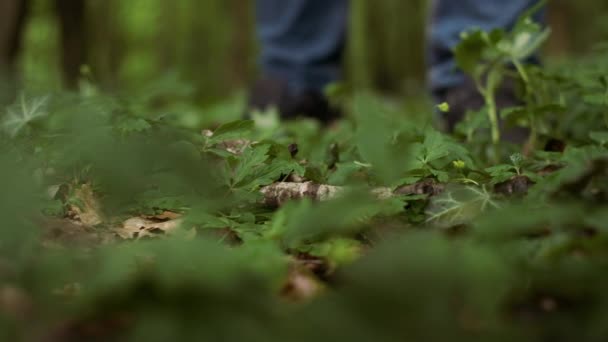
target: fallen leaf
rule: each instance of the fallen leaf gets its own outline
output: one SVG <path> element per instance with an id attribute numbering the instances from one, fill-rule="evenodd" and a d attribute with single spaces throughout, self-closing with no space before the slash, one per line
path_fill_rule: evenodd
<path id="1" fill-rule="evenodd" d="M 123 223 L 122 227 L 114 229 L 115 233 L 123 239 L 140 239 L 148 237 L 157 237 L 172 234 L 180 225 L 182 221 L 181 219 L 176 219 L 160 222 L 157 220 L 153 220 L 140 217 L 135 217 L 127 220 Z"/>
<path id="2" fill-rule="evenodd" d="M 281 294 L 284 298 L 295 301 L 302 301 L 309 300 L 319 295 L 324 291 L 325 287 L 309 269 L 295 266 L 291 268 L 286 282 L 281 291 Z"/>
<path id="3" fill-rule="evenodd" d="M 103 219 L 101 213 L 101 207 L 98 201 L 95 197 L 93 190 L 90 184 L 85 184 L 74 190 L 73 195 L 77 200 L 79 205 L 74 204 L 69 206 L 70 218 L 80 222 L 85 225 L 90 226 L 94 226 L 103 223 Z"/>
<path id="4" fill-rule="evenodd" d="M 156 220 L 162 222 L 170 220 L 174 220 L 180 218 L 181 214 L 170 211 L 165 211 L 161 213 L 156 215 L 146 215 L 142 216 L 143 218 L 152 220 Z"/>

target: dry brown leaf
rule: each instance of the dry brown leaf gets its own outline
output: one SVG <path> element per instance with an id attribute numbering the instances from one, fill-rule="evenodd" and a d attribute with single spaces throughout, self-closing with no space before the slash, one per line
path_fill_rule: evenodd
<path id="1" fill-rule="evenodd" d="M 73 196 L 78 199 L 80 205 L 70 205 L 69 211 L 71 218 L 82 223 L 83 224 L 89 226 L 94 226 L 103 223 L 103 220 L 101 212 L 101 207 L 97 199 L 95 198 L 93 190 L 90 184 L 84 184 L 78 188 L 74 189 Z"/>
<path id="2" fill-rule="evenodd" d="M 170 211 L 165 211 L 161 213 L 154 215 L 143 215 L 142 217 L 146 219 L 161 221 L 175 220 L 181 217 L 181 214 Z"/>
<path id="3" fill-rule="evenodd" d="M 285 298 L 296 301 L 302 301 L 309 300 L 319 295 L 324 291 L 325 287 L 314 274 L 305 268 L 299 267 L 294 267 L 290 270 L 286 284 L 283 287 L 281 294 Z"/>
<path id="4" fill-rule="evenodd" d="M 172 234 L 180 225 L 182 221 L 181 218 L 159 222 L 158 220 L 153 220 L 140 217 L 134 217 L 125 221 L 121 227 L 114 230 L 117 235 L 124 239 L 139 239 L 147 237 L 158 237 Z"/>
<path id="5" fill-rule="evenodd" d="M 218 148 L 226 150 L 226 151 L 235 155 L 239 155 L 243 153 L 248 147 L 255 143 L 245 139 L 238 139 L 234 140 L 230 140 L 222 142 L 218 144 L 217 145 Z"/>

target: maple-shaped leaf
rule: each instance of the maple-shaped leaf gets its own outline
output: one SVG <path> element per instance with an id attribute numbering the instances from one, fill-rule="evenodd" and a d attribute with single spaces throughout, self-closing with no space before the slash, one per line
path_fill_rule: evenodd
<path id="1" fill-rule="evenodd" d="M 12 137 L 16 136 L 26 127 L 35 120 L 44 117 L 48 115 L 46 108 L 49 96 L 39 97 L 26 102 L 25 96 L 21 96 L 19 105 L 7 109 L 7 115 L 2 122 L 2 128 Z"/>

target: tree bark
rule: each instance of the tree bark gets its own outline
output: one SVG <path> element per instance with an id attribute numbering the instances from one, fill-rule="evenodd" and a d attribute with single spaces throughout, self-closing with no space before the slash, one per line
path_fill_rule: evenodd
<path id="1" fill-rule="evenodd" d="M 62 52 L 61 63 L 64 83 L 70 88 L 77 88 L 81 66 L 86 63 L 86 47 L 85 0 L 56 0 L 56 10 L 59 21 Z"/>
<path id="2" fill-rule="evenodd" d="M 24 28 L 24 23 L 28 7 L 28 0 L 0 0 L 0 107 L 12 102 L 16 94 L 17 84 L 16 71 L 16 60 L 21 49 L 21 39 Z"/>
<path id="3" fill-rule="evenodd" d="M 24 26 L 24 22 L 28 7 L 28 0 L 2 0 L 0 3 L 0 63 L 4 69 L 8 69 L 14 67 L 15 60 L 19 53 L 21 46 L 21 38 Z"/>
<path id="4" fill-rule="evenodd" d="M 232 86 L 235 87 L 241 86 L 247 82 L 249 78 L 250 56 L 252 55 L 251 42 L 253 36 L 252 31 L 253 24 L 252 19 L 252 9 L 249 2 L 244 2 L 241 0 L 231 0 L 229 3 L 231 16 L 234 24 L 232 45 L 231 48 L 231 72 Z"/>
<path id="5" fill-rule="evenodd" d="M 293 200 L 310 199 L 314 201 L 325 201 L 334 199 L 344 193 L 345 189 L 344 187 L 321 184 L 310 182 L 297 183 L 295 182 L 279 182 L 263 187 L 260 191 L 264 196 L 263 203 L 270 207 L 280 207 L 288 201 Z M 394 190 L 387 187 L 378 187 L 370 190 L 371 195 L 380 200 L 385 200 L 395 196 L 408 195 L 420 195 L 435 196 L 444 192 L 445 186 L 432 179 L 424 179 L 414 184 L 403 186 Z"/>

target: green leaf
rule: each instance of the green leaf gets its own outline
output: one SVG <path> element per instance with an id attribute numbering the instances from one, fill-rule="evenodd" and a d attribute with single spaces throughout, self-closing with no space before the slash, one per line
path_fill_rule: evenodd
<path id="1" fill-rule="evenodd" d="M 413 144 L 410 153 L 416 160 L 411 163 L 412 169 L 423 169 L 435 166 L 442 168 L 454 160 L 461 160 L 470 166 L 474 164 L 469 155 L 468 151 L 462 146 L 455 142 L 445 135 L 431 128 L 424 130 L 424 135 L 423 142 Z"/>
<path id="2" fill-rule="evenodd" d="M 336 170 L 331 174 L 329 178 L 328 183 L 332 185 L 343 185 L 348 184 L 354 174 L 365 168 L 361 166 L 354 162 L 347 163 L 340 163 L 336 164 Z"/>
<path id="3" fill-rule="evenodd" d="M 325 183 L 326 179 L 324 170 L 323 170 L 319 167 L 311 166 L 307 166 L 305 169 L 304 178 L 313 182 L 320 184 Z"/>
<path id="4" fill-rule="evenodd" d="M 604 144 L 605 146 L 607 142 L 608 144 L 608 131 L 598 131 L 594 132 L 590 132 L 589 135 L 591 139 L 603 146 Z"/>
<path id="5" fill-rule="evenodd" d="M 295 161 L 278 158 L 271 159 L 269 153 L 271 149 L 272 145 L 268 144 L 262 144 L 246 149 L 243 154 L 239 159 L 233 173 L 234 175 L 231 182 L 233 188 L 240 188 L 249 191 L 255 190 L 262 186 L 270 184 L 276 181 L 282 176 L 286 176 L 293 172 L 301 176 L 305 174 L 305 169 Z"/>
<path id="6" fill-rule="evenodd" d="M 436 177 L 439 182 L 441 182 L 445 183 L 449 181 L 449 176 L 448 172 L 440 170 L 435 169 L 431 169 L 430 171 L 432 175 Z"/>
<path id="7" fill-rule="evenodd" d="M 389 184 L 399 179 L 408 167 L 408 145 L 400 131 L 400 127 L 393 123 L 388 116 L 389 109 L 383 104 L 376 99 L 365 96 L 359 96 L 355 98 L 355 114 L 359 122 L 356 135 L 356 139 L 357 149 L 364 162 L 371 164 L 375 176 L 384 184 Z"/>
<path id="8" fill-rule="evenodd" d="M 294 247 L 313 242 L 322 241 L 327 238 L 348 235 L 358 230 L 374 216 L 381 212 L 383 208 L 383 204 L 370 196 L 368 191 L 363 190 L 359 191 L 350 191 L 333 200 L 317 203 L 306 200 L 294 203 L 280 211 L 287 211 L 283 233 L 283 239 L 287 246 Z"/>
<path id="9" fill-rule="evenodd" d="M 516 60 L 522 61 L 535 54 L 541 46 L 549 37 L 551 33 L 551 29 L 547 28 L 539 32 L 533 29 L 528 30 L 516 31 L 513 38 L 513 44 L 509 53 Z"/>
<path id="10" fill-rule="evenodd" d="M 533 21 L 532 17 L 545 6 L 546 1 L 542 0 L 524 13 L 521 16 L 510 34 L 511 49 L 507 52 L 511 57 L 511 58 L 519 61 L 523 61 L 529 57 L 537 53 L 542 44 L 548 39 L 551 33 L 550 27 L 543 29 L 541 25 Z"/>
<path id="11" fill-rule="evenodd" d="M 423 143 L 425 157 L 424 157 L 426 164 L 431 162 L 447 156 L 450 154 L 450 145 L 441 133 L 432 129 L 430 129 L 425 132 L 424 142 Z"/>
<path id="12" fill-rule="evenodd" d="M 486 172 L 493 176 L 507 172 L 512 172 L 514 171 L 514 167 L 513 165 L 505 164 L 500 164 L 502 165 L 498 165 L 491 167 L 485 169 Z"/>
<path id="13" fill-rule="evenodd" d="M 510 159 L 513 165 L 517 168 L 521 167 L 521 165 L 525 158 L 521 153 L 515 153 L 510 156 Z"/>
<path id="14" fill-rule="evenodd" d="M 517 174 L 517 170 L 515 166 L 506 164 L 497 165 L 492 167 L 486 168 L 485 171 L 489 173 L 492 178 L 491 184 L 495 184 L 503 182 L 510 179 Z"/>
<path id="15" fill-rule="evenodd" d="M 233 182 L 234 186 L 242 185 L 243 181 L 248 177 L 256 171 L 254 170 L 261 168 L 265 166 L 264 162 L 269 158 L 268 153 L 270 149 L 270 145 L 266 144 L 246 149 L 240 158 L 237 166 L 234 171 Z"/>
<path id="16" fill-rule="evenodd" d="M 344 238 L 335 238 L 324 242 L 313 245 L 308 252 L 314 256 L 326 258 L 333 264 L 338 265 L 342 265 L 349 264 L 355 261 L 361 254 L 363 247 L 361 242 L 354 239 Z"/>
<path id="17" fill-rule="evenodd" d="M 273 107 L 263 112 L 259 111 L 252 111 L 251 115 L 254 122 L 254 126 L 260 131 L 264 131 L 266 136 L 269 136 L 280 127 L 280 114 L 276 108 Z"/>
<path id="18" fill-rule="evenodd" d="M 21 95 L 19 106 L 14 106 L 7 109 L 7 114 L 2 123 L 3 128 L 11 137 L 15 137 L 34 121 L 47 116 L 48 114 L 46 106 L 47 107 L 49 96 L 34 98 L 29 101 L 26 101 L 25 96 Z"/>
<path id="19" fill-rule="evenodd" d="M 499 208 L 498 203 L 494 201 L 491 194 L 485 188 L 481 188 L 469 186 L 451 186 L 442 194 L 431 199 L 431 202 L 426 212 L 428 217 L 427 221 L 432 223 L 441 227 L 450 227 L 461 224 L 467 223 L 488 209 L 492 209 Z"/>
<path id="20" fill-rule="evenodd" d="M 148 130 L 152 127 L 146 120 L 142 118 L 132 117 L 129 116 L 121 119 L 120 121 L 116 123 L 116 128 L 124 133 L 141 132 Z"/>
<path id="21" fill-rule="evenodd" d="M 272 163 L 256 169 L 246 177 L 247 187 L 251 189 L 256 189 L 262 186 L 268 185 L 278 180 L 282 176 L 286 176 L 293 172 L 294 172 L 301 176 L 305 173 L 305 169 L 295 162 L 283 160 L 274 160 Z"/>
<path id="22" fill-rule="evenodd" d="M 470 75 L 474 75 L 476 69 L 483 58 L 485 49 L 487 48 L 487 33 L 481 30 L 477 29 L 476 30 L 465 32 L 461 34 L 461 42 L 455 47 L 454 52 L 455 59 L 458 67 L 468 74 Z"/>
<path id="23" fill-rule="evenodd" d="M 487 117 L 487 111 L 484 107 L 477 111 L 468 111 L 465 116 L 465 120 L 463 120 L 456 125 L 456 132 L 457 132 L 467 137 L 468 140 L 471 141 L 475 135 L 475 132 L 482 128 L 487 127 L 489 123 Z"/>
<path id="24" fill-rule="evenodd" d="M 239 120 L 224 124 L 217 128 L 213 133 L 213 136 L 208 140 L 212 144 L 216 144 L 223 141 L 245 137 L 247 133 L 251 132 L 254 126 L 254 121 L 250 120 Z"/>

